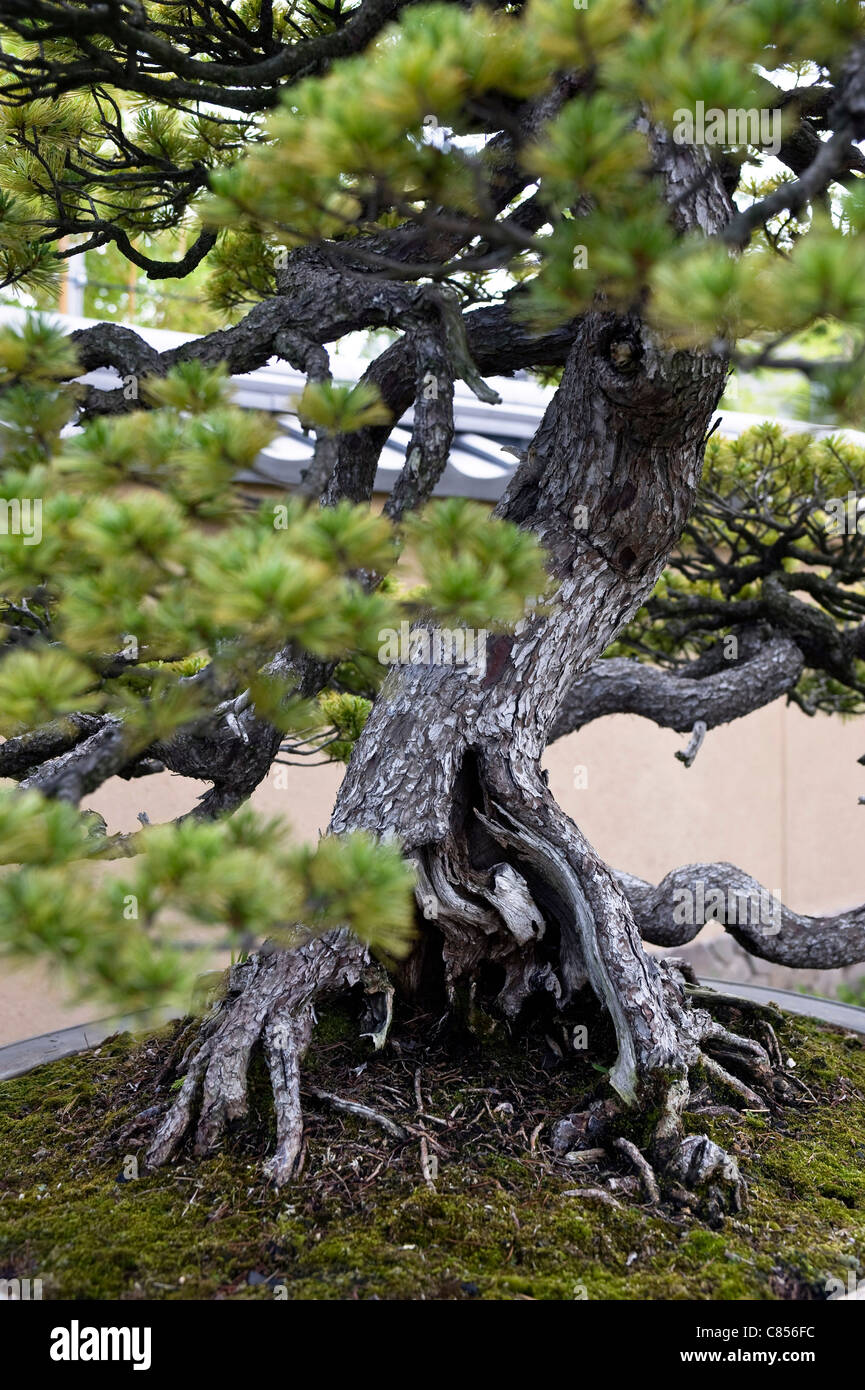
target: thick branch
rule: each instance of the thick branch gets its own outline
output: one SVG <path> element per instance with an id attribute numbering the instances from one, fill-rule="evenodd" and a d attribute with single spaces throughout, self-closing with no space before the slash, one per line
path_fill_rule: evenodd
<path id="1" fill-rule="evenodd" d="M 709 729 L 742 717 L 778 698 L 795 686 L 803 669 L 803 657 L 798 647 L 787 637 L 774 637 L 761 646 L 751 658 L 698 680 L 626 658 L 613 658 L 596 662 L 584 675 L 580 676 L 565 696 L 550 737 L 550 742 L 602 716 L 615 713 L 639 714 L 660 726 L 683 733 L 690 731 L 699 720 Z"/>
<path id="2" fill-rule="evenodd" d="M 643 939 L 659 946 L 680 946 L 694 939 L 707 921 L 717 920 L 748 953 L 777 964 L 796 968 L 833 969 L 865 961 L 865 904 L 833 915 L 812 917 L 795 913 L 749 875 L 730 863 L 694 864 L 675 869 L 656 886 L 620 872 L 616 876 L 629 901 Z"/>
<path id="3" fill-rule="evenodd" d="M 29 771 L 68 752 L 102 727 L 104 720 L 102 716 L 78 713 L 74 713 L 63 718 L 6 740 L 0 747 L 0 777 L 19 779 L 25 777 Z"/>

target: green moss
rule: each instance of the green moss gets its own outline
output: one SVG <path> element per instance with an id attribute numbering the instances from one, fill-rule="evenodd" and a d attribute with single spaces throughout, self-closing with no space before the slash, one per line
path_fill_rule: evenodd
<path id="1" fill-rule="evenodd" d="M 380 1129 L 310 1108 L 306 1162 L 301 1181 L 277 1194 L 265 1186 L 260 1175 L 261 1150 L 272 1140 L 272 1108 L 264 1070 L 252 1066 L 249 1118 L 218 1157 L 202 1162 L 184 1156 L 169 1170 L 124 1181 L 124 1155 L 141 1156 L 147 1127 L 129 1128 L 136 1113 L 153 1104 L 173 1032 L 137 1043 L 127 1036 L 105 1042 L 98 1052 L 58 1062 L 0 1086 L 0 1277 L 41 1277 L 46 1298 L 107 1299 L 164 1298 L 415 1299 L 756 1299 L 824 1297 L 826 1277 L 862 1272 L 865 1251 L 865 1050 L 811 1022 L 787 1018 L 780 1029 L 782 1047 L 816 1100 L 773 1119 L 723 1116 L 698 1125 L 736 1156 L 751 1188 L 748 1210 L 716 1231 L 673 1211 L 651 1212 L 624 1194 L 619 1209 L 567 1193 L 603 1181 L 553 1157 L 534 1131 L 570 1109 L 598 1078 L 589 1060 L 547 1076 L 523 1042 L 433 1063 L 424 1054 L 424 1107 L 441 1122 L 427 1126 L 443 1143 L 435 1191 L 422 1182 L 415 1139 L 401 1150 Z M 373 1060 L 339 1014 L 319 1025 L 314 1084 L 342 1093 L 360 1066 L 365 1102 L 413 1119 L 415 1061 L 405 1049 Z"/>
<path id="2" fill-rule="evenodd" d="M 357 1025 L 350 1008 L 335 1004 L 320 1015 L 315 1029 L 311 1057 L 320 1056 L 322 1048 L 335 1043 L 350 1043 L 357 1038 Z"/>

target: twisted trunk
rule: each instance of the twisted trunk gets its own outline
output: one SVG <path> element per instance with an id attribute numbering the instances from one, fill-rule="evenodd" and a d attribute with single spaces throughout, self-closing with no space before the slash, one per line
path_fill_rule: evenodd
<path id="1" fill-rule="evenodd" d="M 761 1045 L 736 1039 L 685 1002 L 682 978 L 645 955 L 630 903 L 618 881 L 554 801 L 540 763 L 561 702 L 577 676 L 591 665 L 651 591 L 685 522 L 697 486 L 706 431 L 724 381 L 726 364 L 716 357 L 664 352 L 638 318 L 593 312 L 580 325 L 558 391 L 498 513 L 536 532 L 549 554 L 550 594 L 513 633 L 491 638 L 477 667 L 412 663 L 391 671 L 353 756 L 331 823 L 334 834 L 362 828 L 382 837 L 396 837 L 417 866 L 420 942 L 401 984 L 416 988 L 425 968 L 437 961 L 449 998 L 515 1018 L 534 995 L 561 1009 L 588 982 L 613 1020 L 619 1051 L 609 1079 L 622 1102 L 653 1114 L 652 1152 L 679 1181 L 706 1182 L 740 1200 L 741 1184 L 734 1165 L 708 1141 L 682 1140 L 680 1123 L 691 1068 L 710 1069 L 749 1103 L 762 1104 L 753 1092 L 706 1054 L 713 1043 L 762 1072 L 770 1063 Z M 390 994 L 371 970 L 363 947 L 343 933 L 251 963 L 194 1048 L 183 1090 L 157 1133 L 150 1162 L 163 1162 L 182 1139 L 200 1090 L 199 1151 L 217 1145 L 225 1123 L 245 1111 L 245 1074 L 250 1048 L 262 1039 L 275 1091 L 279 1141 L 268 1170 L 278 1183 L 290 1176 L 301 1145 L 299 1060 L 309 1040 L 316 996 L 364 982 L 377 1023 L 368 1030 L 379 1041 L 386 1032 Z"/>
<path id="2" fill-rule="evenodd" d="M 398 666 L 388 677 L 352 758 L 331 823 L 334 834 L 362 828 L 398 840 L 417 867 L 420 940 L 400 985 L 415 989 L 435 964 L 449 996 L 515 1018 L 533 996 L 561 1008 L 588 982 L 613 1020 L 619 1051 L 609 1079 L 622 1104 L 642 1106 L 651 1118 L 650 1151 L 677 1183 L 708 1184 L 716 1197 L 742 1198 L 736 1166 L 707 1139 L 682 1139 L 680 1116 L 689 1096 L 688 1073 L 699 1066 L 750 1104 L 763 1105 L 757 1094 L 708 1055 L 713 1047 L 761 1077 L 771 1069 L 763 1046 L 736 1038 L 686 1002 L 683 976 L 646 956 L 625 890 L 550 795 L 540 762 L 564 697 L 650 593 L 694 503 L 706 434 L 728 370 L 723 356 L 665 349 L 635 312 L 625 316 L 597 309 L 578 323 L 558 390 L 497 513 L 534 532 L 547 550 L 551 584 L 544 601 L 512 633 L 489 639 L 477 667 L 425 664 Z M 370 1033 L 378 1044 L 387 1032 L 391 988 L 372 972 L 361 945 L 340 932 L 292 954 L 253 962 L 192 1048 L 185 1088 L 156 1133 L 150 1161 L 164 1162 L 186 1132 L 198 1089 L 203 1093 L 197 1146 L 205 1151 L 218 1142 L 224 1123 L 245 1110 L 245 1062 L 251 1045 L 263 1039 L 276 1098 L 278 1137 L 269 1172 L 278 1183 L 290 1176 L 300 1144 L 299 1057 L 308 1042 L 315 996 L 362 982 L 369 994 Z M 677 224 L 717 232 L 729 214 L 729 200 L 701 154 L 650 135 Z"/>
<path id="3" fill-rule="evenodd" d="M 723 361 L 690 353 L 664 354 L 638 320 L 593 313 L 581 325 L 559 391 L 498 513 L 534 530 L 550 554 L 551 596 L 514 634 L 488 640 L 484 670 L 428 665 L 401 666 L 387 680 L 349 769 L 330 828 L 337 833 L 362 827 L 380 836 L 396 836 L 416 862 L 427 952 L 440 950 L 450 997 L 464 986 L 472 1002 L 486 1002 L 513 1018 L 539 990 L 563 1006 L 587 980 L 612 1017 L 620 1050 L 610 1081 L 625 1102 L 647 1101 L 682 1076 L 693 1055 L 684 1041 L 679 1010 L 657 966 L 645 955 L 631 909 L 617 881 L 554 801 L 546 785 L 540 762 L 563 697 L 651 591 L 687 516 L 699 477 L 703 440 L 726 373 Z"/>

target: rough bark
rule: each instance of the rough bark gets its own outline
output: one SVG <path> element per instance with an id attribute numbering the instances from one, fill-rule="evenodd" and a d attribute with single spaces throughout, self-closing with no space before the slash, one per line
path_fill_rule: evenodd
<path id="1" fill-rule="evenodd" d="M 753 878 L 729 863 L 698 864 L 677 867 L 656 886 L 621 872 L 616 876 L 628 899 L 643 939 L 659 946 L 680 946 L 694 939 L 706 921 L 716 920 L 751 954 L 780 965 L 797 968 L 837 969 L 865 959 L 865 904 L 833 914 L 810 916 L 793 912 Z M 721 898 L 724 906 L 703 915 L 686 912 L 688 903 L 717 904 Z"/>
<path id="2" fill-rule="evenodd" d="M 418 866 L 419 897 L 442 960 L 447 991 L 513 1016 L 539 991 L 562 1007 L 587 980 L 610 1012 L 619 1044 L 611 1081 L 624 1103 L 650 1106 L 659 1116 L 654 1143 L 672 1164 L 679 1140 L 679 1117 L 688 1097 L 687 1069 L 702 1065 L 701 1043 L 712 1031 L 708 1015 L 686 1009 L 677 983 L 644 954 L 632 912 L 618 882 L 551 798 L 539 765 L 561 699 L 651 590 L 687 515 L 698 479 L 703 440 L 726 370 L 723 362 L 693 354 L 665 354 L 637 319 L 598 313 L 587 316 L 577 334 L 563 380 L 524 463 L 498 510 L 536 531 L 550 555 L 551 595 L 516 631 L 490 641 L 482 677 L 463 668 L 426 665 L 398 668 L 388 677 L 346 776 L 330 829 L 335 833 L 363 827 L 381 837 L 397 837 Z M 291 993 L 290 1017 L 268 1033 L 256 1004 L 254 1026 L 265 1033 L 272 1073 L 279 1073 L 280 1037 L 292 1053 L 284 1065 L 292 1079 L 309 1023 Z M 206 1148 L 239 1102 L 226 1111 L 219 1097 L 235 1094 L 223 1075 L 207 1064 L 198 1143 Z M 299 1111 L 292 1101 L 281 1108 L 283 1130 L 273 1177 L 288 1177 L 299 1140 Z M 184 1131 L 204 1065 L 195 1058 L 187 1091 L 166 1123 L 172 1143 Z M 706 1149 L 703 1171 L 720 1174 L 725 1161 Z M 151 1161 L 161 1161 L 168 1152 L 164 1133 L 152 1150 Z M 576 508 L 587 508 L 589 529 L 575 527 Z M 305 949 L 310 958 L 327 948 L 312 941 Z"/>
<path id="3" fill-rule="evenodd" d="M 559 391 L 499 512 L 535 530 L 551 556 L 552 597 L 514 633 L 489 642 L 484 677 L 441 667 L 404 667 L 388 677 L 347 775 L 330 829 L 336 832 L 362 827 L 380 836 L 396 836 L 417 861 L 423 907 L 439 938 L 448 990 L 516 1016 L 531 995 L 544 991 L 562 1007 L 587 980 L 610 1013 L 619 1044 L 610 1082 L 624 1102 L 656 1108 L 662 1117 L 655 1137 L 661 1146 L 678 1138 L 678 1115 L 687 1100 L 687 1068 L 698 1065 L 701 1021 L 686 1013 L 664 973 L 644 953 L 630 907 L 613 876 L 551 797 L 539 764 L 559 706 L 577 675 L 593 662 L 651 589 L 687 514 L 698 478 L 703 439 L 724 375 L 724 363 L 690 354 L 665 355 L 638 322 L 596 313 L 581 326 Z M 499 968 L 494 1000 L 486 997 L 492 964 Z M 574 528 L 578 508 L 587 508 L 588 529 Z"/>
<path id="4" fill-rule="evenodd" d="M 576 680 L 563 699 L 550 734 L 550 742 L 580 728 L 600 717 L 615 713 L 632 713 L 649 719 L 660 726 L 685 733 L 701 722 L 707 730 L 734 720 L 768 704 L 794 688 L 805 666 L 802 653 L 791 639 L 779 636 L 766 641 L 746 660 L 698 678 L 689 671 L 667 671 L 626 658 L 614 658 L 598 662 Z"/>
<path id="5" fill-rule="evenodd" d="M 544 602 L 513 631 L 488 641 L 483 674 L 454 666 L 413 665 L 395 669 L 385 683 L 348 769 L 330 827 L 333 834 L 362 828 L 384 838 L 396 837 L 417 867 L 427 949 L 440 954 L 447 993 L 515 1017 L 534 994 L 562 1008 L 587 980 L 611 1016 L 619 1047 L 610 1082 L 625 1105 L 641 1104 L 655 1115 L 652 1152 L 669 1167 L 725 1189 L 735 1205 L 742 1195 L 736 1167 L 710 1145 L 682 1156 L 680 1118 L 688 1099 L 688 1071 L 705 1066 L 706 1051 L 717 1027 L 703 1011 L 686 1008 L 680 979 L 644 954 L 636 921 L 620 884 L 552 799 L 540 763 L 563 698 L 650 593 L 693 505 L 710 418 L 724 385 L 727 361 L 718 355 L 667 351 L 637 316 L 596 310 L 579 322 L 559 389 L 497 513 L 535 532 L 549 555 L 550 586 Z M 264 1032 L 272 1076 L 284 1065 L 288 1098 L 279 1108 L 282 1127 L 273 1177 L 289 1177 L 302 1129 L 294 1096 L 297 1058 L 308 1038 L 308 1018 L 292 983 L 288 1018 L 259 988 L 267 1023 L 254 1006 L 255 1026 Z M 681 223 L 714 231 L 730 211 L 725 192 L 694 154 L 656 136 L 656 156 Z M 228 1093 L 233 1114 L 240 1102 L 236 1085 L 206 1063 L 198 1143 L 209 1147 L 227 1112 L 220 1096 Z M 189 1124 L 191 1101 L 205 1066 L 198 1053 L 192 1062 L 185 1092 L 163 1125 L 150 1157 L 160 1162 Z M 769 1061 L 759 1044 L 738 1043 L 740 1053 L 764 1068 Z M 310 941 L 299 976 L 326 946 Z"/>
<path id="6" fill-rule="evenodd" d="M 195 1152 L 206 1155 L 218 1145 L 227 1124 L 247 1114 L 247 1071 L 253 1047 L 262 1041 L 274 1094 L 278 1143 L 267 1168 L 277 1183 L 290 1176 L 301 1148 L 302 1130 L 300 1095 L 300 1063 L 315 1023 L 314 1000 L 359 983 L 369 964 L 365 948 L 346 932 L 336 932 L 307 942 L 292 951 L 259 952 L 244 964 L 233 967 L 228 988 L 180 1064 L 187 1070 L 178 1098 L 157 1129 L 147 1158 L 154 1167 L 169 1159 L 185 1135 L 196 1105 L 201 1099 Z"/>

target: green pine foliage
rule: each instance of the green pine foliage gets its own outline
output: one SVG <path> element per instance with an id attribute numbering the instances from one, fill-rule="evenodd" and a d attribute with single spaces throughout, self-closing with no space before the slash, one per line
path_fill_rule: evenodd
<path id="1" fill-rule="evenodd" d="M 333 739 L 329 742 L 326 752 L 330 760 L 348 763 L 355 743 L 360 736 L 372 707 L 372 701 L 348 691 L 329 690 L 322 693 L 317 701 L 327 728 L 333 731 Z"/>
<path id="2" fill-rule="evenodd" d="M 0 797 L 0 855 L 9 868 L 0 879 L 0 952 L 16 959 L 49 957 L 84 994 L 127 1007 L 186 1002 L 208 956 L 204 947 L 189 951 L 188 933 L 193 926 L 211 927 L 216 943 L 248 943 L 267 937 L 285 946 L 299 943 L 310 934 L 347 926 L 376 951 L 395 957 L 405 953 L 412 934 L 412 875 L 396 846 L 379 844 L 363 833 L 324 840 L 316 848 L 291 846 L 284 823 L 243 809 L 225 821 L 147 827 L 138 836 L 137 855 L 122 875 L 95 874 L 93 860 L 101 856 L 105 838 L 86 815 L 61 802 L 46 802 L 39 794 L 5 790 Z"/>
<path id="3" fill-rule="evenodd" d="M 325 77 L 309 78 L 287 91 L 283 107 L 269 118 L 262 141 L 241 159 L 215 170 L 201 217 L 230 236 L 253 234 L 291 248 L 317 238 L 345 239 L 390 225 L 402 215 L 422 220 L 441 200 L 467 220 L 484 218 L 477 196 L 480 169 L 490 157 L 484 150 L 477 113 L 542 91 L 555 71 L 590 66 L 592 78 L 519 154 L 523 168 L 534 176 L 551 217 L 529 249 L 513 252 L 509 269 L 528 286 L 522 310 L 536 326 L 549 326 L 585 309 L 598 294 L 623 308 L 646 296 L 652 321 L 684 346 L 753 337 L 794 339 L 828 318 L 863 333 L 861 241 L 861 194 L 858 189 L 802 223 L 791 217 L 777 218 L 772 239 L 759 236 L 743 256 L 699 237 L 682 243 L 647 171 L 650 161 L 645 125 L 634 125 L 635 101 L 653 119 L 673 128 L 677 111 L 703 106 L 723 110 L 772 110 L 778 106 L 778 91 L 759 75 L 761 66 L 807 90 L 821 67 L 837 61 L 863 26 L 856 0 L 824 0 L 804 11 L 790 0 L 752 0 L 732 8 L 723 0 L 676 0 L 636 12 L 625 0 L 593 0 L 582 10 L 568 0 L 532 0 L 516 15 L 439 4 L 412 7 L 363 55 L 334 64 Z M 759 148 L 745 145 L 723 151 L 732 169 L 745 163 L 766 171 L 742 181 L 751 196 L 764 196 L 780 181 Z M 835 381 L 835 404 L 850 416 L 860 405 L 859 379 Z M 793 99 L 785 104 L 780 128 L 788 133 L 797 109 Z M 444 142 L 424 138 L 430 121 L 449 134 Z M 232 296 L 221 269 L 219 293 L 225 303 Z"/>
<path id="4" fill-rule="evenodd" d="M 287 645 L 346 668 L 384 674 L 376 659 L 382 633 L 422 614 L 502 625 L 515 621 L 545 576 L 541 552 L 530 538 L 471 503 L 433 503 L 398 536 L 388 521 L 348 502 L 326 511 L 291 496 L 245 508 L 230 483 L 270 443 L 276 428 L 269 419 L 231 405 L 225 369 L 186 361 L 142 390 L 149 408 L 96 420 L 69 435 L 80 392 L 70 378 L 80 370 L 61 331 L 37 315 L 0 331 L 0 379 L 6 497 L 40 502 L 41 534 L 38 545 L 11 526 L 0 537 L 0 735 L 24 744 L 73 715 L 95 715 L 122 725 L 129 762 L 153 744 L 212 719 L 213 698 L 193 676 L 209 673 L 218 688 L 249 695 L 259 716 L 294 734 L 332 726 L 329 757 L 347 760 L 370 709 L 369 699 L 334 689 L 312 707 L 267 670 L 274 653 Z M 303 934 L 347 926 L 377 951 L 397 956 L 407 948 L 412 922 L 412 876 L 395 846 L 377 845 L 364 835 L 322 841 L 315 850 L 291 848 L 285 826 L 244 811 L 222 823 L 149 826 L 131 838 L 113 837 L 74 807 L 7 788 L 0 800 L 0 851 L 9 868 L 0 881 L 0 950 L 17 958 L 48 953 L 85 989 L 125 1007 L 183 996 L 202 961 L 183 946 L 185 928 L 202 923 L 244 947 L 267 936 L 289 944 Z M 353 430 L 382 418 L 382 404 L 369 390 L 310 391 L 331 433 Z M 416 536 L 423 581 L 411 591 L 393 581 L 369 590 L 358 576 L 393 572 L 406 541 Z M 121 877 L 95 874 L 93 860 L 135 853 L 132 871 Z"/>

